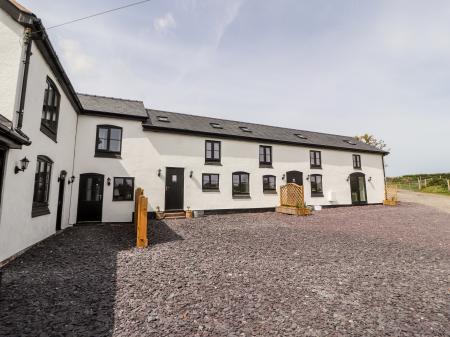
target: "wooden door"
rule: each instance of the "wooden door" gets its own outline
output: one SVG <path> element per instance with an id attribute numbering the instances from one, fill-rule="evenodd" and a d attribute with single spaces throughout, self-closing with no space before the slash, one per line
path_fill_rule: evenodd
<path id="1" fill-rule="evenodd" d="M 288 171 L 286 174 L 286 182 L 289 183 L 294 183 L 299 185 L 303 185 L 303 173 L 299 171 Z"/>
<path id="2" fill-rule="evenodd" d="M 184 194 L 184 168 L 166 168 L 166 181 L 165 204 L 165 210 L 183 210 Z"/>
<path id="3" fill-rule="evenodd" d="M 102 222 L 102 217 L 103 189 L 104 183 L 104 176 L 100 174 L 92 173 L 81 174 L 79 184 L 78 210 L 77 215 L 77 222 Z"/>

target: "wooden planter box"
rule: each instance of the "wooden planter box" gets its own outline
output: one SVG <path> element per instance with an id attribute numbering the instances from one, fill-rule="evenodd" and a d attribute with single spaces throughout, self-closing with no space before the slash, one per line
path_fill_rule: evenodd
<path id="1" fill-rule="evenodd" d="M 388 200 L 386 198 L 383 202 L 384 205 L 391 206 L 395 206 L 397 205 L 397 201 L 395 200 Z"/>
<path id="2" fill-rule="evenodd" d="M 191 218 L 195 217 L 193 216 L 193 212 L 192 210 L 188 210 L 185 212 L 186 218 Z"/>
<path id="3" fill-rule="evenodd" d="M 305 216 L 313 214 L 309 208 L 299 208 L 291 206 L 280 206 L 276 208 L 276 212 L 293 215 L 300 216 Z"/>

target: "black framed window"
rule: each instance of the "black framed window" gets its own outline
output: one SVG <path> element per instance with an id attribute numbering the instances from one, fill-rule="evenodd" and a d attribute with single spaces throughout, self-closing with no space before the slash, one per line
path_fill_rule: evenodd
<path id="1" fill-rule="evenodd" d="M 312 175 L 310 175 L 311 195 L 313 197 L 322 197 L 323 195 L 322 175 L 314 174 Z"/>
<path id="2" fill-rule="evenodd" d="M 204 173 L 202 176 L 202 189 L 205 191 L 218 191 L 219 189 L 219 174 L 214 174 Z"/>
<path id="3" fill-rule="evenodd" d="M 361 156 L 356 154 L 353 154 L 353 167 L 356 169 L 360 169 L 361 167 Z"/>
<path id="4" fill-rule="evenodd" d="M 133 201 L 134 199 L 134 178 L 132 177 L 114 177 L 113 197 L 113 201 Z"/>
<path id="5" fill-rule="evenodd" d="M 271 166 L 272 164 L 272 148 L 273 147 L 269 146 L 260 145 L 259 150 L 259 161 L 260 165 L 267 166 Z"/>
<path id="6" fill-rule="evenodd" d="M 221 159 L 221 142 L 219 141 L 206 140 L 205 143 L 205 162 L 208 163 L 220 163 Z"/>
<path id="7" fill-rule="evenodd" d="M 313 168 L 321 168 L 321 151 L 317 151 L 311 150 L 310 153 L 310 167 Z"/>
<path id="8" fill-rule="evenodd" d="M 51 174 L 53 162 L 51 159 L 45 156 L 39 155 L 37 158 L 37 162 L 35 176 L 32 213 L 32 217 L 51 213 L 48 208 L 49 197 L 51 178 Z"/>
<path id="9" fill-rule="evenodd" d="M 109 125 L 98 125 L 96 135 L 96 150 L 95 152 L 96 156 L 107 157 L 120 157 L 121 152 L 122 136 L 122 128 L 117 126 Z"/>
<path id="10" fill-rule="evenodd" d="M 233 195 L 249 195 L 249 174 L 245 172 L 234 172 L 232 175 L 232 187 Z"/>
<path id="11" fill-rule="evenodd" d="M 271 192 L 276 191 L 276 177 L 272 175 L 264 175 L 263 178 L 263 191 L 266 192 Z"/>
<path id="12" fill-rule="evenodd" d="M 59 116 L 60 100 L 60 95 L 54 82 L 49 78 L 47 78 L 47 86 L 45 90 L 41 120 L 41 131 L 52 139 L 56 141 L 57 132 Z"/>

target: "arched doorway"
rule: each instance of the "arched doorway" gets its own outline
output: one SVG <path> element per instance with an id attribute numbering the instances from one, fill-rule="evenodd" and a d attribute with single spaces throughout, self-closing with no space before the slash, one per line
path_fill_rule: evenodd
<path id="1" fill-rule="evenodd" d="M 288 171 L 286 174 L 286 182 L 289 183 L 294 183 L 299 185 L 303 185 L 303 173 L 299 171 Z"/>
<path id="2" fill-rule="evenodd" d="M 367 202 L 367 194 L 366 187 L 365 176 L 363 173 L 359 172 L 355 172 L 355 173 L 350 174 L 350 180 L 351 198 L 352 204 L 366 204 Z"/>

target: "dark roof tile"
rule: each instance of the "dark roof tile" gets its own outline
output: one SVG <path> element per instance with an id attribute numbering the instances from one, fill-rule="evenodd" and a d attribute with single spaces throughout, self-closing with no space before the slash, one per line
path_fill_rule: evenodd
<path id="1" fill-rule="evenodd" d="M 90 114 L 88 113 L 110 114 L 123 117 L 127 117 L 144 119 L 148 118 L 148 116 L 142 101 L 131 100 L 111 97 L 100 96 L 84 94 L 78 94 L 78 97 L 83 107 L 85 113 Z"/>

